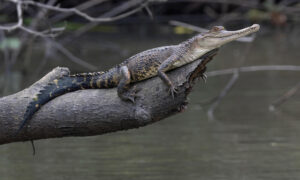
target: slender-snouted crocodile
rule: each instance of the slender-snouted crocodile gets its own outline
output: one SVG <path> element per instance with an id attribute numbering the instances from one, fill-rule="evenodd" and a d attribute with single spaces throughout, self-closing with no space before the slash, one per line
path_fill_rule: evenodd
<path id="1" fill-rule="evenodd" d="M 236 39 L 258 31 L 260 27 L 257 23 L 247 28 L 234 31 L 227 31 L 221 26 L 215 26 L 209 31 L 205 33 L 197 35 L 177 45 L 165 46 L 152 49 L 139 53 L 129 58 L 120 64 L 112 68 L 105 73 L 99 72 L 78 74 L 74 75 L 66 76 L 56 79 L 37 94 L 27 108 L 22 122 L 19 128 L 20 131 L 29 119 L 45 104 L 56 97 L 66 93 L 82 89 L 87 89 L 110 88 L 117 87 L 117 91 L 120 98 L 123 100 L 134 102 L 135 96 L 135 92 L 130 89 L 130 84 L 136 82 L 158 75 L 169 88 L 169 90 L 173 98 L 176 92 L 176 88 L 166 74 L 166 72 L 194 61 L 206 53 Z"/>

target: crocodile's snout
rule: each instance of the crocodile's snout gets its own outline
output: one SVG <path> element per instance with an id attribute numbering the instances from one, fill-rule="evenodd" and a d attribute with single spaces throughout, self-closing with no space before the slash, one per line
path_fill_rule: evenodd
<path id="1" fill-rule="evenodd" d="M 252 30 L 253 28 L 254 32 L 256 32 L 260 29 L 260 25 L 258 24 L 253 24 L 251 27 Z"/>

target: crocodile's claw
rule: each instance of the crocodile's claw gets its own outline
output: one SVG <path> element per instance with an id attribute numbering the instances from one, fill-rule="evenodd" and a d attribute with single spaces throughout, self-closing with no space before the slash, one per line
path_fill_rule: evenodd
<path id="1" fill-rule="evenodd" d="M 207 75 L 203 73 L 201 76 L 202 80 L 206 83 L 207 79 Z"/>
<path id="2" fill-rule="evenodd" d="M 136 94 L 138 91 L 136 87 L 136 86 L 134 86 L 127 91 L 122 93 L 121 98 L 124 100 L 129 101 L 133 103 L 135 103 L 135 99 L 139 96 Z"/>
<path id="3" fill-rule="evenodd" d="M 124 101 L 129 101 L 133 103 L 135 103 L 135 101 L 136 95 L 134 93 L 130 92 L 125 92 L 127 93 L 123 93 L 121 99 L 126 100 Z"/>
<path id="4" fill-rule="evenodd" d="M 173 85 L 171 86 L 170 87 L 168 92 L 172 95 L 172 98 L 175 99 L 175 94 L 179 93 L 178 92 L 177 87 L 176 89 Z"/>

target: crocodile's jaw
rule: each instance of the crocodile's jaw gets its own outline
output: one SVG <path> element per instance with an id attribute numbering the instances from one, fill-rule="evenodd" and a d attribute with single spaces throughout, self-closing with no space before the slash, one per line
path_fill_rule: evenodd
<path id="1" fill-rule="evenodd" d="M 253 24 L 252 26 L 239 30 L 233 31 L 222 30 L 218 32 L 208 32 L 208 33 L 204 35 L 199 35 L 201 36 L 197 37 L 198 47 L 199 48 L 210 50 L 217 48 L 225 44 L 235 40 L 242 37 L 246 36 L 252 33 L 257 32 L 260 28 L 261 27 L 257 24 Z"/>

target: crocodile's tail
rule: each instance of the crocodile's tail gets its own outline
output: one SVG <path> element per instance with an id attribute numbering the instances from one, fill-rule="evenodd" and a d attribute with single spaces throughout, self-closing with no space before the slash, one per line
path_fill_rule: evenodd
<path id="1" fill-rule="evenodd" d="M 108 73 L 103 74 L 102 72 L 97 72 L 93 73 L 85 73 L 68 76 L 64 76 L 58 79 L 52 80 L 54 81 L 50 83 L 45 87 L 34 97 L 32 102 L 28 105 L 26 112 L 25 112 L 23 120 L 19 128 L 18 132 L 21 130 L 32 117 L 41 107 L 43 105 L 55 98 L 66 93 L 76 91 L 82 89 L 86 89 L 107 88 L 112 87 L 111 84 L 107 84 L 107 77 L 110 73 L 106 74 Z"/>

